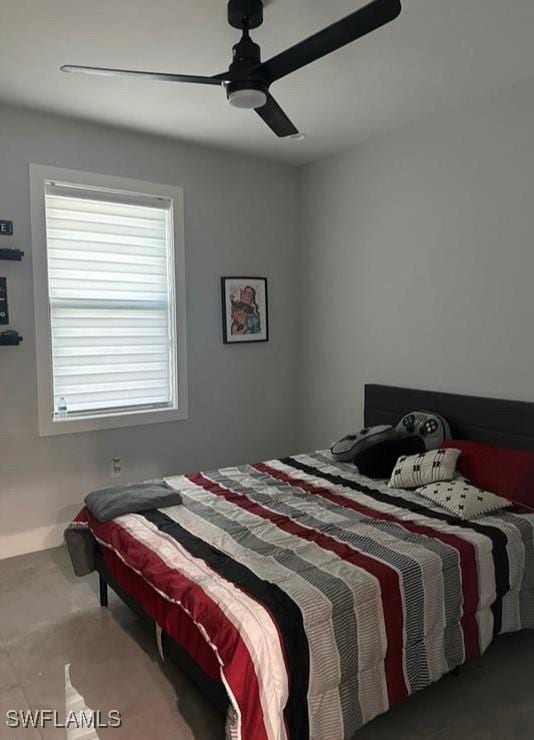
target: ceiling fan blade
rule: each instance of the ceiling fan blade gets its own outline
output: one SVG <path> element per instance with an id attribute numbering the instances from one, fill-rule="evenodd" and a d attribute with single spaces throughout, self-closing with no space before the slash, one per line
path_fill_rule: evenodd
<path id="1" fill-rule="evenodd" d="M 226 80 L 222 79 L 222 76 L 214 77 L 173 74 L 143 71 L 121 69 L 94 67 L 75 65 L 63 65 L 60 69 L 64 72 L 69 72 L 90 75 L 118 77 L 133 77 L 164 81 L 203 84 L 221 86 Z"/>
<path id="2" fill-rule="evenodd" d="M 375 0 L 339 21 L 265 62 L 258 67 L 271 83 L 350 43 L 382 26 L 398 17 L 402 9 L 400 0 Z"/>
<path id="3" fill-rule="evenodd" d="M 299 132 L 291 121 L 273 97 L 269 93 L 267 103 L 261 108 L 256 109 L 256 112 L 278 137 L 282 138 L 299 134 Z"/>

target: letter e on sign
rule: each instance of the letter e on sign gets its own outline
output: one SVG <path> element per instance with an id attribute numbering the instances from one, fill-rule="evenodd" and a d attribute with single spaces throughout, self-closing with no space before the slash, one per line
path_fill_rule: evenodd
<path id="1" fill-rule="evenodd" d="M 0 220 L 0 235 L 5 236 L 9 236 L 13 235 L 13 221 L 5 220 Z"/>

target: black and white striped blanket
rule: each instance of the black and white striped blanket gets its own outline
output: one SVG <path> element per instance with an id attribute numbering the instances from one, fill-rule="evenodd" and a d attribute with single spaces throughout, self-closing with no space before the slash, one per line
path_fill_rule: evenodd
<path id="1" fill-rule="evenodd" d="M 392 489 L 360 476 L 352 465 L 335 462 L 327 451 L 262 463 L 170 478 L 166 482 L 182 495 L 183 505 L 116 518 L 112 523 L 89 524 L 100 544 L 113 550 L 160 593 L 188 613 L 216 653 L 232 707 L 229 735 L 245 740 L 350 740 L 366 722 L 486 649 L 497 634 L 534 627 L 534 515 L 503 512 L 471 522 L 461 521 L 414 493 Z"/>

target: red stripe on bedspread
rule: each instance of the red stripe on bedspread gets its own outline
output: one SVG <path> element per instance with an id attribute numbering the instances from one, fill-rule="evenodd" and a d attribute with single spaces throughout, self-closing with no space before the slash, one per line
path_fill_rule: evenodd
<path id="1" fill-rule="evenodd" d="M 388 565 L 365 554 L 320 532 L 304 527 L 288 517 L 271 511 L 243 495 L 221 486 L 205 477 L 200 473 L 187 475 L 192 482 L 210 492 L 222 497 L 255 515 L 268 520 L 284 531 L 315 543 L 322 548 L 335 553 L 344 560 L 350 562 L 375 576 L 380 584 L 384 608 L 384 617 L 388 642 L 388 649 L 386 659 L 386 678 L 390 706 L 397 704 L 409 695 L 405 679 L 402 653 L 404 624 L 400 577 L 397 571 Z"/>
<path id="2" fill-rule="evenodd" d="M 170 599 L 177 608 L 183 609 L 195 623 L 202 625 L 212 643 L 216 648 L 223 664 L 222 672 L 240 709 L 242 740 L 268 740 L 262 713 L 258 683 L 253 660 L 238 630 L 214 601 L 205 593 L 201 587 L 178 570 L 172 569 L 151 549 L 136 539 L 115 521 L 100 523 L 86 511 L 90 527 L 103 548 L 110 547 L 120 558 L 128 568 L 139 572 L 150 589 L 157 589 L 159 598 L 166 600 Z M 156 597 L 138 601 L 148 614 L 157 621 Z M 182 644 L 181 638 L 161 624 L 164 629 Z M 130 593 L 135 598 L 137 594 Z"/>
<path id="3" fill-rule="evenodd" d="M 477 657 L 480 653 L 480 647 L 478 625 L 475 615 L 478 608 L 479 598 L 478 576 L 475 545 L 457 535 L 447 533 L 429 526 L 420 524 L 402 519 L 360 503 L 341 495 L 335 493 L 327 487 L 314 485 L 263 463 L 252 466 L 257 470 L 293 487 L 297 487 L 309 493 L 318 495 L 343 507 L 352 509 L 368 517 L 397 524 L 408 531 L 438 540 L 458 550 L 460 562 L 463 599 L 463 615 L 461 621 L 464 638 L 465 660 Z"/>
<path id="4" fill-rule="evenodd" d="M 130 568 L 110 548 L 102 547 L 101 551 L 107 567 L 117 584 L 134 599 L 137 604 L 161 627 L 163 631 L 175 640 L 201 668 L 205 674 L 214 680 L 220 681 L 220 666 L 213 650 L 189 615 L 178 606 L 170 602 L 163 597 L 139 575 Z"/>

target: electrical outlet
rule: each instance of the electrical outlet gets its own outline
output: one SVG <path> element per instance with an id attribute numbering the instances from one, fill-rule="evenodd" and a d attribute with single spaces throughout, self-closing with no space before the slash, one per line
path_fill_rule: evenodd
<path id="1" fill-rule="evenodd" d="M 122 472 L 122 465 L 120 457 L 113 457 L 111 464 L 111 477 L 116 478 L 120 477 Z"/>

